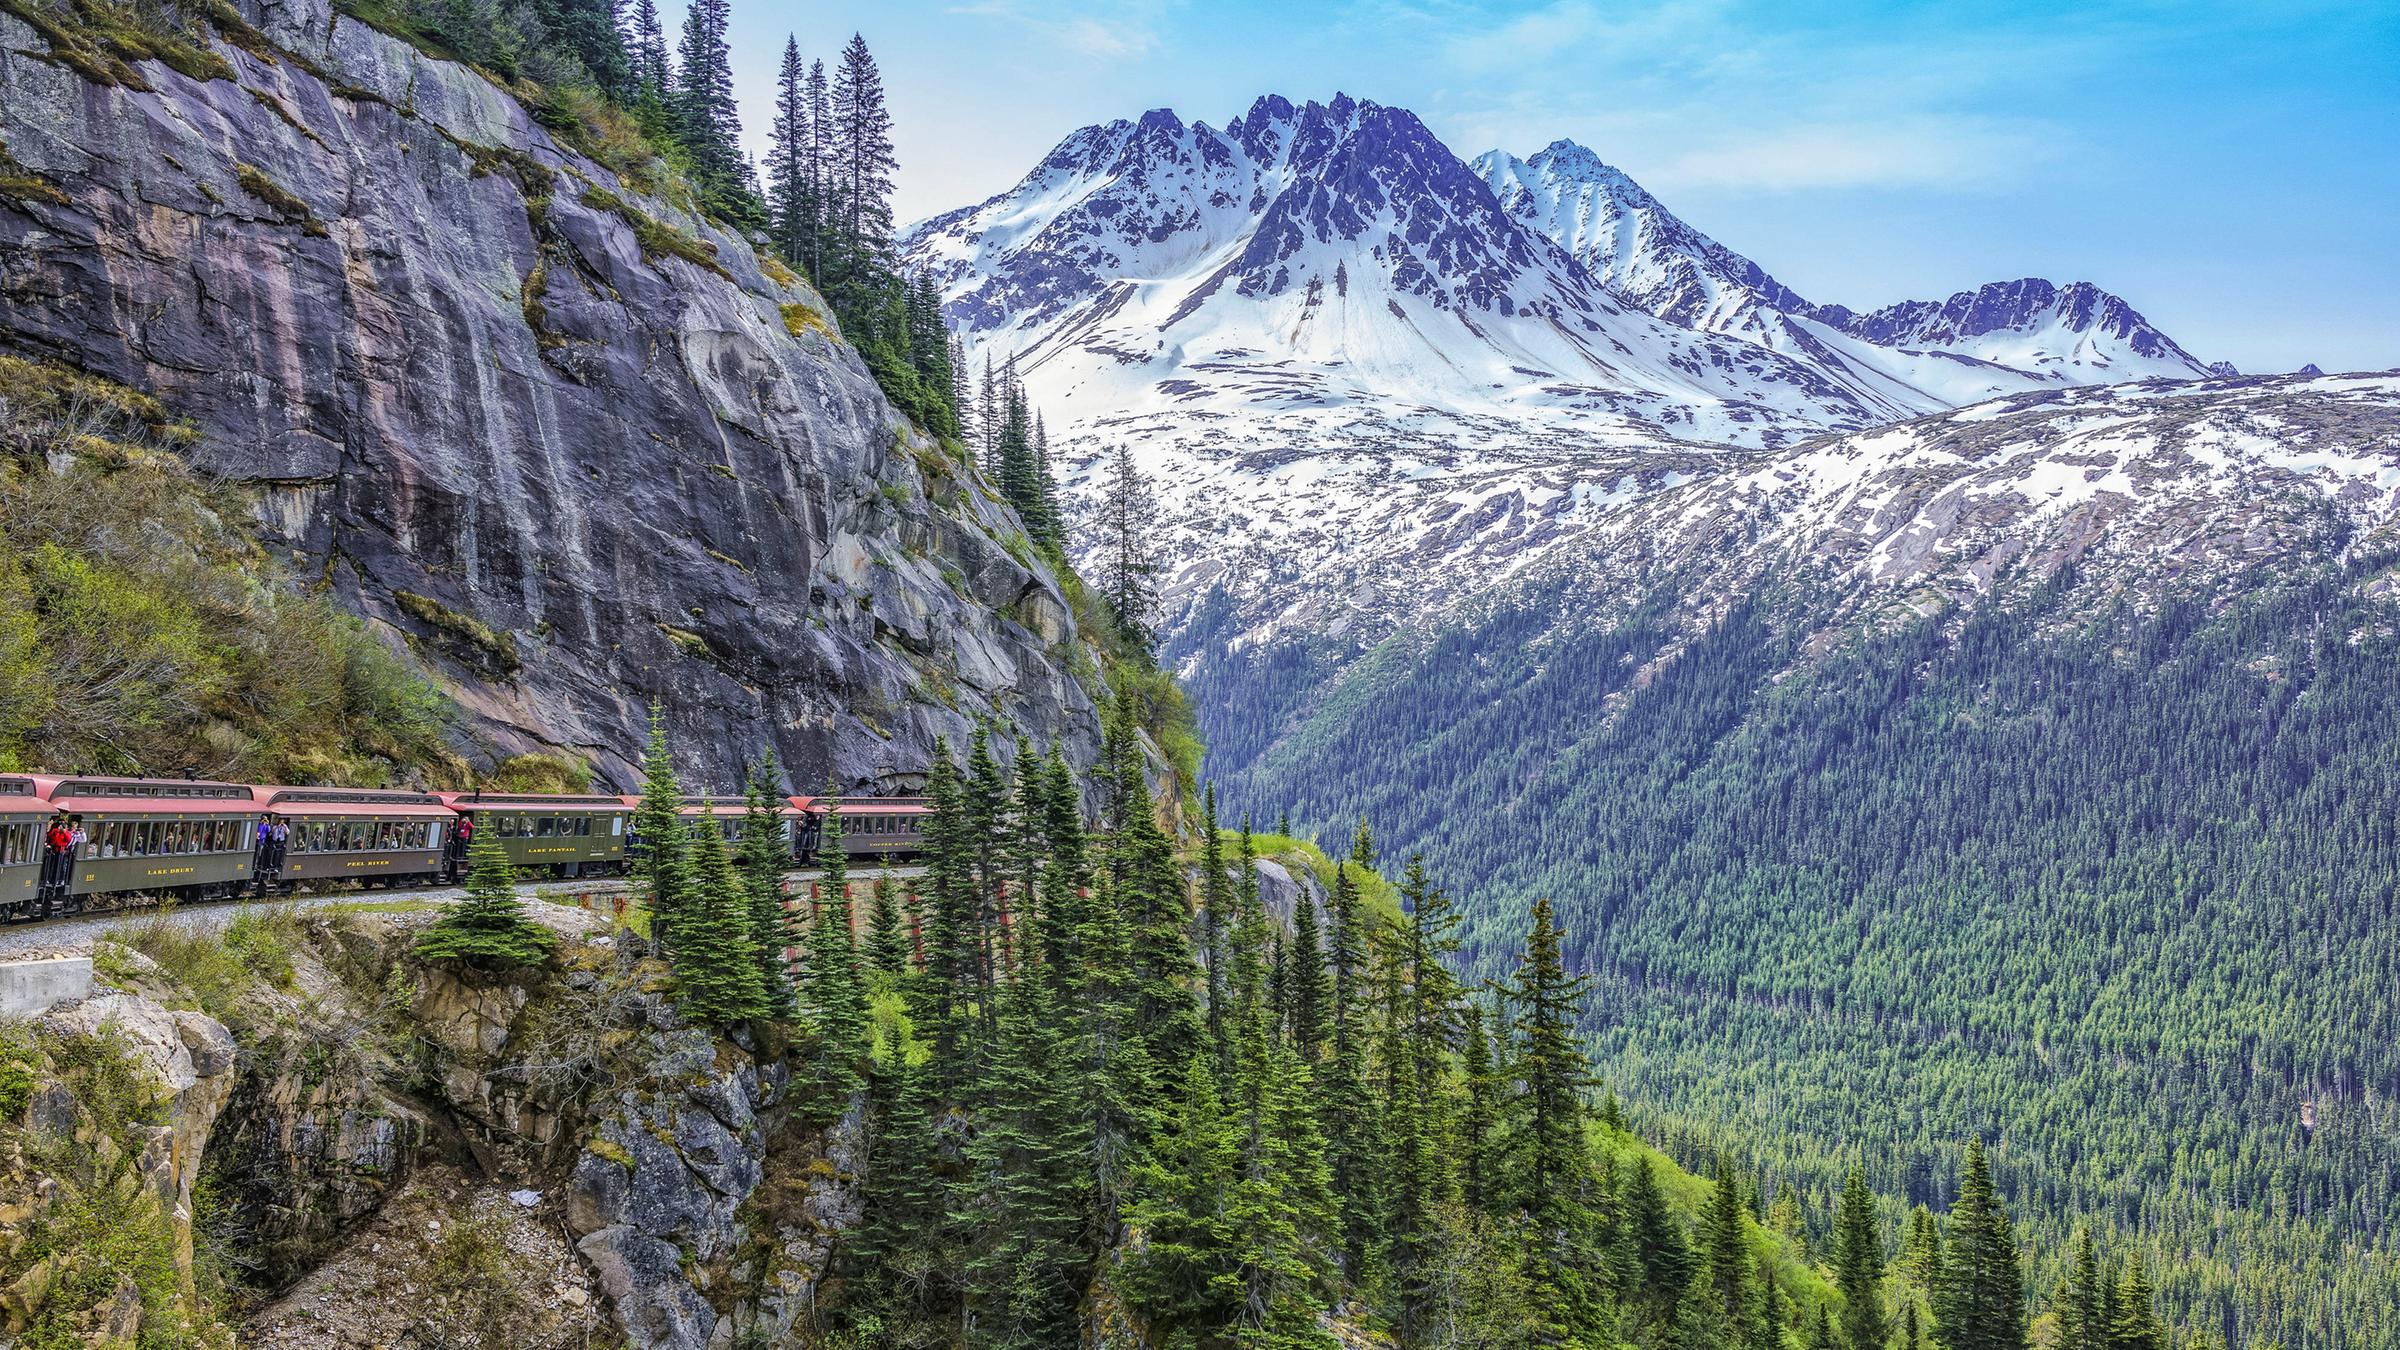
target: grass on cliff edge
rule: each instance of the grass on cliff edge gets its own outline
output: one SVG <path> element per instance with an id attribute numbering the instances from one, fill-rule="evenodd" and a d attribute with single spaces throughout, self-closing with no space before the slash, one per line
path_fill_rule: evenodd
<path id="1" fill-rule="evenodd" d="M 0 1149 L 21 1166 L 0 1172 L 0 1203 L 18 1211 L 14 1240 L 0 1260 L 0 1286 L 9 1289 L 5 1328 L 15 1350 L 82 1350 L 99 1313 L 129 1295 L 140 1307 L 139 1346 L 146 1350 L 229 1350 L 235 1342 L 218 1315 L 225 1302 L 225 1271 L 206 1242 L 198 1246 L 189 1286 L 178 1264 L 179 1234 L 153 1188 L 138 1183 L 137 1161 L 166 1113 L 167 1089 L 111 1023 L 91 1033 L 62 1034 L 0 1022 L 0 1080 L 14 1109 L 0 1115 Z M 23 1114 L 37 1084 L 62 1087 L 72 1102 L 78 1133 L 58 1136 L 35 1127 Z"/>
<path id="2" fill-rule="evenodd" d="M 242 495 L 195 473 L 176 453 L 194 437 L 145 394 L 57 365 L 0 356 L 0 654 L 0 770 L 30 768 L 370 785 L 402 779 L 462 782 L 466 770 L 447 746 L 455 711 L 427 681 L 324 594 L 307 591 L 255 539 Z"/>

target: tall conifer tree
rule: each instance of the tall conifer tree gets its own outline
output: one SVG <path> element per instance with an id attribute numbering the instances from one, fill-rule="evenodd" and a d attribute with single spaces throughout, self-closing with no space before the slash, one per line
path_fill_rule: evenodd
<path id="1" fill-rule="evenodd" d="M 1844 1298 L 1840 1329 L 1850 1350 L 1883 1350 L 1891 1332 L 1883 1308 L 1880 1284 L 1884 1272 L 1885 1256 L 1876 1218 L 1873 1197 L 1868 1188 L 1863 1168 L 1854 1164 L 1846 1180 L 1837 1209 L 1833 1257 L 1836 1286 Z"/>
<path id="2" fill-rule="evenodd" d="M 652 942 L 661 950 L 671 952 L 679 936 L 676 930 L 692 897 L 692 857 L 682 812 L 683 795 L 671 754 L 661 705 L 653 700 L 649 710 L 650 725 L 642 792 L 632 817 L 632 831 L 641 844 L 635 862 L 635 879 L 647 897 Z"/>

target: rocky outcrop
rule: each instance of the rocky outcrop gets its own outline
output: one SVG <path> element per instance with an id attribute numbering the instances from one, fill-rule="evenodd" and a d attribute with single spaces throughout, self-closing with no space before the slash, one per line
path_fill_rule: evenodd
<path id="1" fill-rule="evenodd" d="M 0 348 L 62 361 L 153 393 L 198 430 L 193 456 L 252 492 L 266 538 L 432 666 L 471 715 L 486 755 L 563 748 L 626 783 L 647 699 L 662 698 L 694 779 L 724 785 L 769 740 L 807 786 L 901 787 L 924 769 L 936 736 L 962 741 L 976 718 L 992 715 L 1089 763 L 1098 733 L 1068 599 L 973 473 L 895 414 L 812 290 L 629 169 L 623 176 L 579 151 L 476 71 L 429 55 L 317 0 L 240 0 L 175 61 L 89 59 L 107 39 L 75 31 L 82 9 L 43 7 L 44 31 L 0 4 Z"/>
<path id="2" fill-rule="evenodd" d="M 178 1151 L 187 1203 L 203 1147 L 213 1188 L 242 1219 L 249 1283 L 270 1300 L 243 1333 L 268 1346 L 350 1341 L 449 1345 L 457 1328 L 500 1328 L 508 1345 L 587 1345 L 598 1328 L 641 1350 L 786 1343 L 810 1322 L 842 1233 L 859 1222 L 868 1151 L 862 1102 L 828 1097 L 767 1030 L 724 1039 L 684 1022 L 645 943 L 587 911 L 538 904 L 529 911 L 559 935 L 557 959 L 542 968 L 489 972 L 422 964 L 412 954 L 422 912 L 281 916 L 269 972 L 221 997 L 234 1033 L 195 1013 L 161 1014 L 160 1044 L 186 1019 L 211 1029 L 186 1059 L 216 1073 L 205 1097 L 188 1065 L 167 1074 L 217 1125 Z M 138 954 L 110 945 L 101 964 L 125 991 L 90 1000 L 87 1019 L 178 997 L 173 978 Z"/>

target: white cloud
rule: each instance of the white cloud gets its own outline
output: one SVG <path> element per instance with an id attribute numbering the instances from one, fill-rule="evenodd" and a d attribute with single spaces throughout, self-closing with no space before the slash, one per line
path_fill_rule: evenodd
<path id="1" fill-rule="evenodd" d="M 1783 191 L 1870 188 L 1990 189 L 2016 183 L 2058 154 L 2064 139 L 2055 130 L 2034 123 L 1920 115 L 1889 123 L 1821 123 L 1716 138 L 1669 158 L 1654 174 L 1658 191 L 1695 187 Z"/>
<path id="2" fill-rule="evenodd" d="M 1076 12 L 1072 6 L 1049 6 L 1036 13 L 1014 0 L 980 0 L 952 7 L 951 13 L 998 19 L 1021 26 L 1066 49 L 1097 60 L 1129 60 L 1146 56 L 1159 47 L 1158 3 L 1101 4 L 1096 12 Z"/>

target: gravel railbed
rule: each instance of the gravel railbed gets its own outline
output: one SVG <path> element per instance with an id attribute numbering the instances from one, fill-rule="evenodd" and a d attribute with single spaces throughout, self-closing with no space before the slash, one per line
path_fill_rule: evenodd
<path id="1" fill-rule="evenodd" d="M 462 887 L 445 886 L 415 889 L 361 890 L 184 905 L 169 911 L 168 921 L 196 929 L 221 928 L 243 910 L 265 908 L 304 910 L 329 906 L 416 903 L 446 905 L 464 897 Z M 158 911 L 144 907 L 0 926 L 0 961 L 89 956 L 93 940 L 112 927 L 155 919 Z M 585 896 L 595 903 L 632 892 L 632 884 L 621 879 L 589 878 L 577 880 L 545 880 L 518 884 L 519 895 L 528 900 L 559 901 L 568 896 Z M 851 875 L 853 884 L 872 880 L 880 869 L 853 865 Z M 787 874 L 787 881 L 796 884 L 817 880 L 821 873 L 810 869 Z M 922 875 L 923 867 L 894 867 L 893 875 L 903 877 Z"/>

